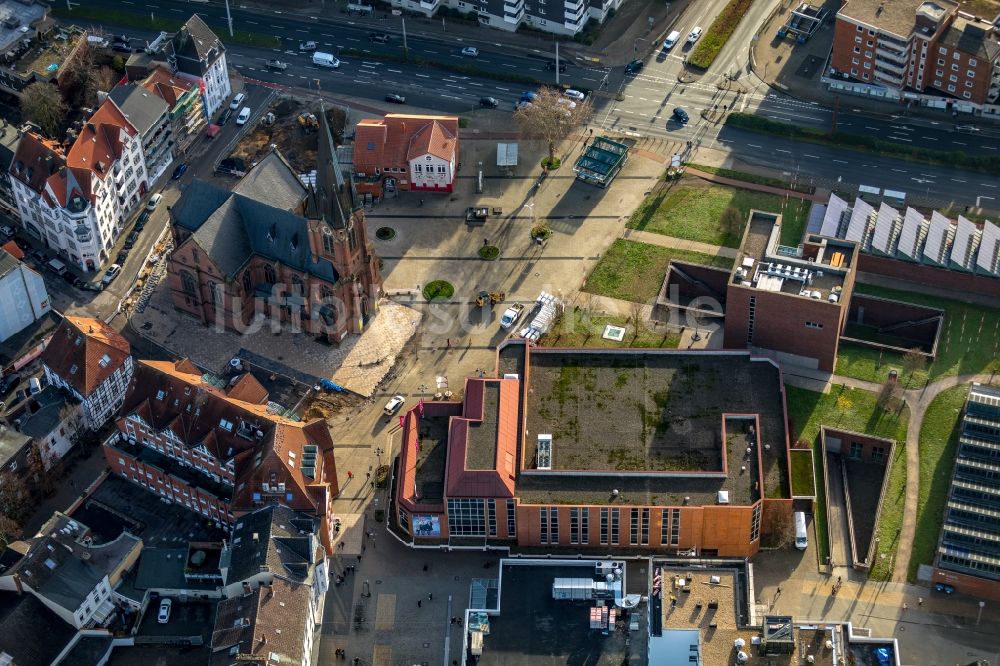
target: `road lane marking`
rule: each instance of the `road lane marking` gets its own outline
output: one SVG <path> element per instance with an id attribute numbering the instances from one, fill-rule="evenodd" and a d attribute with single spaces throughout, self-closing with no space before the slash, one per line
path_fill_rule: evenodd
<path id="1" fill-rule="evenodd" d="M 836 159 L 832 159 L 832 161 L 838 163 L 846 164 L 849 162 L 842 160 Z"/>
<path id="2" fill-rule="evenodd" d="M 980 183 L 980 186 L 992 188 L 996 188 L 997 186 L 994 184 L 992 184 Z"/>
<path id="3" fill-rule="evenodd" d="M 962 142 L 954 141 L 951 142 L 956 145 L 966 146 L 967 144 Z"/>
<path id="4" fill-rule="evenodd" d="M 820 159 L 819 157 L 814 155 L 808 154 L 803 154 L 804 157 L 815 159 Z"/>
<path id="5" fill-rule="evenodd" d="M 746 144 L 750 147 L 759 149 L 763 147 L 761 145 L 753 144 Z"/>
<path id="6" fill-rule="evenodd" d="M 781 149 L 775 149 L 775 152 L 787 153 L 790 154 L 791 152 L 792 151 Z"/>
<path id="7" fill-rule="evenodd" d="M 891 170 L 898 173 L 908 173 L 904 170 L 903 170 L 892 168 Z"/>
<path id="8" fill-rule="evenodd" d="M 416 73 L 415 75 L 416 77 L 425 78 L 430 78 L 430 76 L 425 74 Z"/>
<path id="9" fill-rule="evenodd" d="M 399 70 L 389 69 L 385 70 L 388 72 L 401 74 L 403 73 Z"/>
<path id="10" fill-rule="evenodd" d="M 501 91 L 510 92 L 510 89 L 508 89 L 500 87 L 496 87 L 496 89 Z"/>
<path id="11" fill-rule="evenodd" d="M 247 20 L 246 23 L 252 25 L 259 25 L 259 23 L 252 21 Z M 130 1 L 128 4 L 132 4 Z"/>
<path id="12" fill-rule="evenodd" d="M 925 140 L 936 141 L 940 140 L 939 139 L 934 137 L 922 136 L 921 138 Z"/>
<path id="13" fill-rule="evenodd" d="M 951 178 L 952 182 L 965 183 L 968 181 L 957 179 L 952 179 Z"/>

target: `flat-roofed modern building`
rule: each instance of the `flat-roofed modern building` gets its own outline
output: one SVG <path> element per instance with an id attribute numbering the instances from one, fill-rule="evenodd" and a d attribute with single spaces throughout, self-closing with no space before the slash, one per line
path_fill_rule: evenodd
<path id="1" fill-rule="evenodd" d="M 395 511 L 399 529 L 417 543 L 559 547 L 583 552 L 633 550 L 741 557 L 756 553 L 772 526 L 790 525 L 791 501 L 784 395 L 780 371 L 772 360 L 754 358 L 746 351 L 543 349 L 512 341 L 500 347 L 495 377 L 467 379 L 464 402 L 422 402 L 404 416 Z"/>
<path id="2" fill-rule="evenodd" d="M 794 247 L 780 245 L 782 215 L 753 210 L 750 217 L 734 267 L 730 275 L 726 294 L 725 347 L 731 349 L 767 350 L 780 360 L 832 372 L 835 366 L 840 337 L 846 324 L 855 280 L 857 245 L 853 240 L 845 240 L 808 233 L 801 245 Z"/>
<path id="3" fill-rule="evenodd" d="M 975 383 L 970 389 L 960 426 L 961 434 L 937 552 L 933 581 L 951 586 L 958 592 L 1000 600 L 1000 493 L 996 481 L 1000 471 L 1000 390 Z"/>

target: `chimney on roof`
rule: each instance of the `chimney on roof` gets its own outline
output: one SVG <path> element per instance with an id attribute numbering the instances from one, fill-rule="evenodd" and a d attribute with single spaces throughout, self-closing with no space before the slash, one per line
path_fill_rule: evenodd
<path id="1" fill-rule="evenodd" d="M 91 122 L 87 122 L 86 124 L 86 128 L 93 133 L 96 133 L 96 129 L 95 125 Z"/>
<path id="2" fill-rule="evenodd" d="M 17 594 L 19 595 L 23 594 L 23 588 L 20 576 L 18 573 L 14 573 L 13 578 Z"/>
<path id="3" fill-rule="evenodd" d="M 267 639 L 266 634 L 261 634 L 260 639 L 259 639 L 261 644 L 264 645 L 267 643 Z"/>

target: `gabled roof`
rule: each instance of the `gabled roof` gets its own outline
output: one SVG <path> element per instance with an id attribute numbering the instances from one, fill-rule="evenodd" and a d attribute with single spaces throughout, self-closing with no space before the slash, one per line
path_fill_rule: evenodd
<path id="1" fill-rule="evenodd" d="M 123 336 L 101 320 L 83 317 L 66 316 L 56 331 L 41 357 L 42 363 L 71 386 L 81 395 L 88 396 L 121 367 L 130 355 L 130 345 Z"/>
<path id="2" fill-rule="evenodd" d="M 191 232 L 195 241 L 227 277 L 232 278 L 255 255 L 275 261 L 295 270 L 311 274 L 330 282 L 335 282 L 340 278 L 330 260 L 319 258 L 314 261 L 309 241 L 308 221 L 302 216 L 274 207 L 240 194 L 232 193 L 205 182 L 194 180 L 188 187 L 171 212 L 172 221 L 176 225 Z"/>
<path id="3" fill-rule="evenodd" d="M 304 631 L 306 626 L 310 592 L 308 586 L 293 583 L 277 578 L 270 585 L 256 588 L 249 594 L 223 600 L 218 604 L 215 624 L 211 642 L 212 650 L 211 666 L 229 666 L 235 662 L 231 650 L 241 655 L 241 663 L 268 664 L 272 663 L 295 664 L 303 662 Z"/>
<path id="4" fill-rule="evenodd" d="M 25 254 L 18 246 L 15 240 L 10 240 L 2 245 L 2 249 L 11 256 L 18 260 L 23 260 Z"/>
<path id="5" fill-rule="evenodd" d="M 446 160 L 452 160 L 457 149 L 458 117 L 397 114 L 387 114 L 383 119 L 362 119 L 356 127 L 355 134 L 354 163 L 356 168 L 363 171 L 377 167 L 394 167 L 406 164 L 411 159 L 426 154 L 432 154 Z"/>
<path id="6" fill-rule="evenodd" d="M 173 109 L 179 99 L 194 86 L 194 82 L 175 76 L 163 66 L 159 66 L 140 84 L 147 90 L 164 100 L 170 109 Z"/>
<path id="7" fill-rule="evenodd" d="M 512 379 L 467 379 L 463 416 L 450 418 L 448 458 L 445 484 L 447 497 L 513 497 L 516 470 L 518 401 L 521 381 Z"/>
<path id="8" fill-rule="evenodd" d="M 203 74 L 212 63 L 226 50 L 218 37 L 197 14 L 194 14 L 181 28 L 174 36 L 172 42 L 174 50 L 178 58 L 178 69 L 191 74 Z M 201 63 L 200 67 L 185 66 L 185 61 L 196 61 Z"/>
<path id="9" fill-rule="evenodd" d="M 33 595 L 10 592 L 0 592 L 0 653 L 5 653 L 11 656 L 15 665 L 51 664 L 74 638 L 76 634 L 75 628 L 65 622 Z"/>
<path id="10" fill-rule="evenodd" d="M 344 178 L 342 166 L 339 161 L 329 125 L 325 108 L 322 104 L 319 122 L 317 157 L 317 174 L 315 187 L 307 201 L 305 216 L 311 219 L 321 219 L 333 229 L 346 229 L 351 224 L 351 215 L 356 208 L 352 184 Z"/>
<path id="11" fill-rule="evenodd" d="M 140 134 L 144 134 L 156 125 L 169 108 L 167 102 L 159 96 L 136 83 L 128 83 L 113 89 L 109 95 L 112 102 L 119 108 L 121 112 Z"/>
<path id="12" fill-rule="evenodd" d="M 20 264 L 20 260 L 5 250 L 7 249 L 0 249 L 0 277 L 6 276 L 9 273 L 17 269 L 18 265 Z"/>
<path id="13" fill-rule="evenodd" d="M 32 190 L 39 193 L 43 190 L 47 179 L 65 165 L 66 161 L 64 153 L 57 144 L 28 131 L 21 137 L 10 168 L 10 175 L 26 185 Z"/>
<path id="14" fill-rule="evenodd" d="M 226 585 L 247 580 L 260 573 L 262 567 L 268 567 L 273 574 L 301 583 L 311 583 L 311 577 L 316 564 L 321 561 L 319 534 L 319 521 L 312 517 L 280 505 L 269 505 L 240 517 L 234 526 L 231 542 L 229 567 L 226 573 Z"/>
<path id="15" fill-rule="evenodd" d="M 106 176 L 123 153 L 123 145 L 121 139 L 122 131 L 133 137 L 137 134 L 137 130 L 113 101 L 107 99 L 84 125 L 67 156 L 67 166 L 90 170 L 95 173 L 102 179 Z"/>
<path id="16" fill-rule="evenodd" d="M 233 189 L 233 192 L 289 212 L 298 212 L 301 208 L 308 191 L 279 150 L 272 150 L 246 173 Z"/>
<path id="17" fill-rule="evenodd" d="M 412 137 L 406 159 L 411 160 L 429 154 L 447 161 L 453 160 L 455 156 L 456 142 L 456 136 L 449 132 L 441 122 L 435 120 L 421 129 Z"/>

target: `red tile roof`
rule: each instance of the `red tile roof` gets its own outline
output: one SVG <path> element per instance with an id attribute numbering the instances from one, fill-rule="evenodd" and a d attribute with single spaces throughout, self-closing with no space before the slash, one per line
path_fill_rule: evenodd
<path id="1" fill-rule="evenodd" d="M 130 354 L 130 344 L 119 333 L 101 320 L 82 317 L 66 316 L 54 333 L 41 358 L 43 364 L 74 388 L 80 395 L 88 396 L 125 363 Z"/>
<path id="2" fill-rule="evenodd" d="M 74 168 L 88 169 L 95 173 L 103 180 L 118 159 L 122 156 L 123 148 L 121 137 L 122 130 L 130 136 L 135 136 L 137 131 L 111 99 L 107 99 L 84 125 L 67 156 L 67 166 Z"/>
<path id="3" fill-rule="evenodd" d="M 65 155 L 57 144 L 32 133 L 28 132 L 21 137 L 10 168 L 10 176 L 17 179 L 39 194 L 44 189 L 47 178 L 65 165 Z"/>
<path id="4" fill-rule="evenodd" d="M 146 89 L 163 99 L 172 110 L 178 101 L 195 83 L 173 76 L 171 72 L 162 66 L 159 66 L 140 84 Z"/>
<path id="5" fill-rule="evenodd" d="M 362 119 L 356 127 L 355 136 L 354 164 L 357 171 L 367 173 L 378 167 L 407 167 L 409 159 L 429 153 L 446 160 L 455 160 L 458 148 L 458 117 L 396 114 L 387 114 L 383 119 Z"/>
<path id="6" fill-rule="evenodd" d="M 14 240 L 11 240 L 3 244 L 2 249 L 15 258 L 19 260 L 23 260 L 25 254 L 19 247 Z"/>
<path id="7" fill-rule="evenodd" d="M 453 417 L 450 426 L 445 491 L 446 497 L 513 497 L 515 476 L 517 471 L 517 426 L 520 381 L 513 379 L 466 379 L 465 409 L 463 417 Z M 484 388 L 491 383 L 499 384 L 500 393 L 496 417 L 496 454 L 492 469 L 470 469 L 467 460 L 470 426 L 491 416 L 484 413 Z"/>

